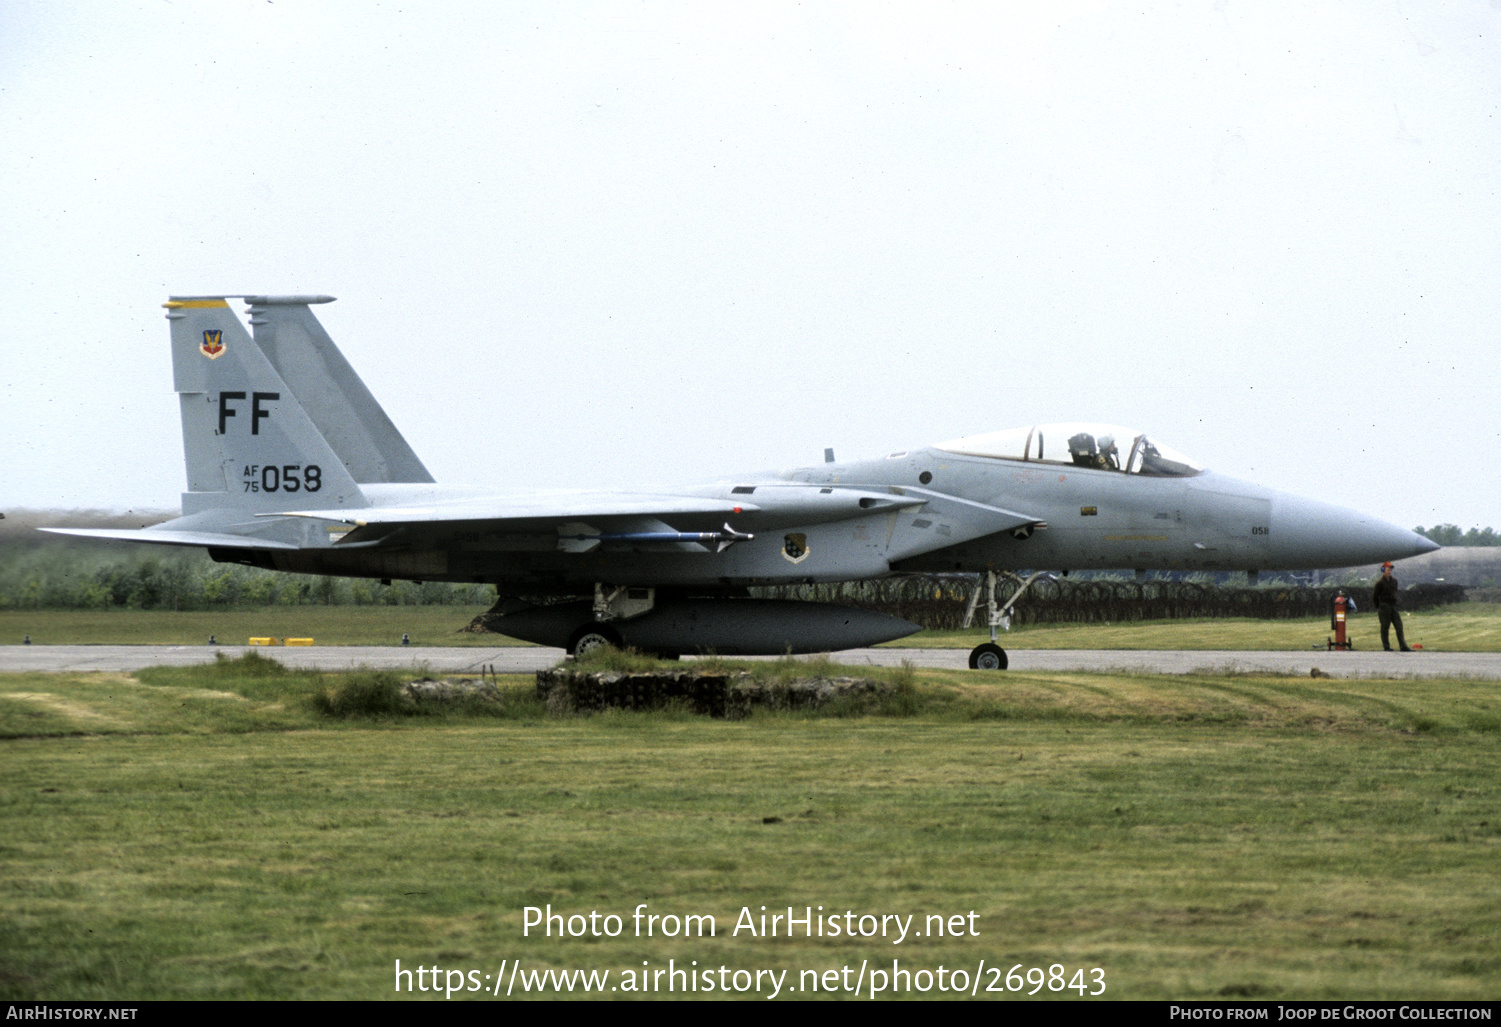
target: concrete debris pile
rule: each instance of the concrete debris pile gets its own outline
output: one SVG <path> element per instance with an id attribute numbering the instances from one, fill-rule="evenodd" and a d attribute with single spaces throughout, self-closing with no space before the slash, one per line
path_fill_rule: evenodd
<path id="1" fill-rule="evenodd" d="M 647 672 L 588 672 L 563 667 L 537 672 L 537 695 L 554 714 L 611 709 L 654 709 L 680 702 L 696 714 L 733 719 L 748 715 L 753 709 L 785 709 L 816 708 L 836 699 L 889 694 L 896 687 L 887 682 L 852 677 L 818 677 L 780 681 L 758 681 L 749 673 L 697 673 L 686 670 Z"/>
<path id="2" fill-rule="evenodd" d="M 453 680 L 424 678 L 406 682 L 401 689 L 402 698 L 416 701 L 454 701 L 475 697 L 498 701 L 502 695 L 495 685 L 487 681 Z"/>

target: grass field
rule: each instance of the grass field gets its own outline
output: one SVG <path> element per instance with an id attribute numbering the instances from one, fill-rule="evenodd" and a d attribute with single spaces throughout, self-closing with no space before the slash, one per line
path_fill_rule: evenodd
<path id="1" fill-rule="evenodd" d="M 760 714 L 739 722 L 709 721 L 674 711 L 549 718 L 520 678 L 491 714 L 327 717 L 312 702 L 378 681 L 286 672 L 254 662 L 120 674 L 3 675 L 0 689 L 0 994 L 7 998 L 380 998 L 394 995 L 395 965 L 476 972 L 457 985 L 490 988 L 520 962 L 517 995 L 534 970 L 610 971 L 606 989 L 684 963 L 735 988 L 734 970 L 784 972 L 782 997 L 810 997 L 811 972 L 891 970 L 894 958 L 937 998 L 936 969 L 963 970 L 982 996 L 1015 965 L 1046 982 L 1053 966 L 1104 998 L 1494 998 L 1501 989 L 1501 689 L 1493 682 L 921 672 L 910 703 L 863 715 Z M 766 912 L 905 916 L 922 938 L 756 937 L 734 930 L 745 908 L 756 926 Z M 550 906 L 555 913 L 622 917 L 619 937 L 522 937 L 525 908 Z M 643 902 L 646 914 L 713 916 L 715 937 L 636 937 L 631 914 Z M 962 931 L 934 937 L 928 916 L 939 914 Z"/>
<path id="2" fill-rule="evenodd" d="M 472 646 L 528 645 L 505 636 L 467 633 L 462 630 L 484 607 L 406 606 L 277 606 L 206 612 L 180 612 L 149 610 L 78 611 L 0 611 L 0 644 L 17 644 L 28 634 L 36 644 L 204 644 L 212 633 L 221 644 L 243 644 L 249 636 L 313 637 L 319 645 L 396 645 L 406 632 L 414 645 Z M 1326 619 L 1291 620 L 1217 619 L 1019 627 L 1001 635 L 1001 644 L 1007 649 L 1242 650 L 1300 650 L 1322 646 L 1331 633 Z M 1501 604 L 1466 603 L 1404 616 L 1408 642 L 1441 651 L 1501 652 Z M 986 630 L 922 632 L 890 644 L 895 647 L 970 648 L 989 637 Z M 1360 650 L 1380 648 L 1379 630 L 1374 613 L 1354 617 L 1348 633 Z"/>

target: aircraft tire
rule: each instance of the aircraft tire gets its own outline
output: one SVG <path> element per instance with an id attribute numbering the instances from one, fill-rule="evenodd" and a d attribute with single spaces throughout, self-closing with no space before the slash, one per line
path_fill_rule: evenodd
<path id="1" fill-rule="evenodd" d="M 972 650 L 969 657 L 970 669 L 1001 670 L 1007 669 L 1009 661 L 1005 650 L 993 643 L 983 643 Z"/>
<path id="2" fill-rule="evenodd" d="M 567 651 L 570 656 L 577 657 L 593 649 L 606 645 L 622 648 L 619 635 L 612 629 L 603 625 L 588 624 L 577 630 L 569 644 Z"/>

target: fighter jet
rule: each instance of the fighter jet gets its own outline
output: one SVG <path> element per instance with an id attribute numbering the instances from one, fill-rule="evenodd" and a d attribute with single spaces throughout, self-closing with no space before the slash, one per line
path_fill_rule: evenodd
<path id="1" fill-rule="evenodd" d="M 979 434 L 846 463 L 834 460 L 792 470 L 734 476 L 698 486 L 631 490 L 523 492 L 437 484 L 311 312 L 329 296 L 172 296 L 166 307 L 188 476 L 180 518 L 141 530 L 45 529 L 67 534 L 206 549 L 211 559 L 287 572 L 374 578 L 493 583 L 502 599 L 497 627 L 508 635 L 578 653 L 600 644 L 628 646 L 668 656 L 699 652 L 742 655 L 837 651 L 905 637 L 919 628 L 899 618 L 822 603 L 752 598 L 752 586 L 855 581 L 908 573 L 978 573 L 970 613 L 984 598 L 992 639 L 971 652 L 971 667 L 1005 669 L 1008 660 L 996 637 L 1012 605 L 996 601 L 1000 577 L 1029 568 L 1011 604 L 1043 570 L 1112 569 L 1257 572 L 1365 565 L 1431 551 L 1433 542 L 1367 515 L 1216 474 L 1142 432 L 1102 423 L 1043 424 Z M 248 303 L 248 333 L 228 304 L 232 298 Z"/>

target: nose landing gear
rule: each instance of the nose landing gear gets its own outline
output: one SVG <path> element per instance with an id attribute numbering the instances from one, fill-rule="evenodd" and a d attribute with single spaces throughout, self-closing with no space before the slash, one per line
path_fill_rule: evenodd
<path id="1" fill-rule="evenodd" d="M 1036 572 L 1023 579 L 1007 571 L 1004 576 L 1020 582 L 1020 587 L 1003 606 L 998 606 L 996 595 L 997 572 L 987 571 L 983 580 L 978 583 L 970 601 L 963 624 L 966 629 L 971 626 L 982 590 L 985 594 L 991 642 L 981 644 L 972 650 L 969 657 L 969 667 L 973 669 L 994 670 L 1006 670 L 1010 662 L 1005 650 L 997 644 L 998 628 L 1009 629 L 1010 611 L 1034 581 L 1041 577 L 1053 577 L 1045 572 Z"/>

